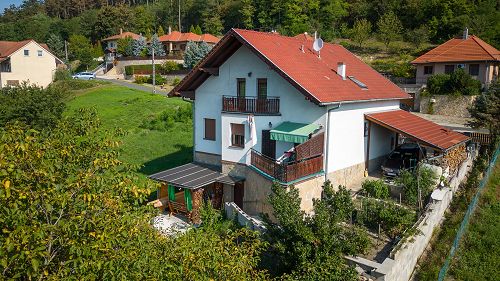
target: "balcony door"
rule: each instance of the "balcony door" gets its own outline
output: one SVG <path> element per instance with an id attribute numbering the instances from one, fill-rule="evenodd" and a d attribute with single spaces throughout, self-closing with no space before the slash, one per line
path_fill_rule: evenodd
<path id="1" fill-rule="evenodd" d="M 245 99 L 246 93 L 246 79 L 244 78 L 237 78 L 237 95 L 238 111 L 243 112 L 247 111 L 246 110 L 246 97 Z"/>
<path id="2" fill-rule="evenodd" d="M 265 78 L 258 78 L 257 81 L 257 112 L 262 112 L 260 113 L 266 112 L 267 98 L 267 79 Z"/>
<path id="3" fill-rule="evenodd" d="M 261 153 L 264 155 L 273 159 L 276 159 L 276 142 L 275 140 L 271 140 L 270 135 L 270 130 L 262 130 L 261 147 Z"/>

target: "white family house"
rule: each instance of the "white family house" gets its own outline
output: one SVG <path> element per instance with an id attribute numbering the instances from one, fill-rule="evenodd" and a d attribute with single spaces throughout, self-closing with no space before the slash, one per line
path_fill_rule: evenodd
<path id="1" fill-rule="evenodd" d="M 22 83 L 25 82 L 43 87 L 47 86 L 53 81 L 53 77 L 58 65 L 64 62 L 51 53 L 47 45 L 38 43 L 33 40 L 26 40 L 17 42 L 9 41 L 0 41 L 0 88 L 8 86 L 18 86 Z"/>
<path id="2" fill-rule="evenodd" d="M 302 199 L 302 209 L 312 211 L 312 199 L 321 197 L 323 182 L 328 179 L 336 186 L 360 182 L 369 170 L 380 169 L 380 163 L 403 137 L 410 138 L 438 152 L 443 152 L 464 142 L 469 138 L 399 109 L 400 101 L 410 97 L 405 92 L 364 63 L 340 45 L 326 43 L 319 53 L 312 50 L 313 41 L 304 36 L 294 38 L 271 33 L 231 29 L 203 60 L 170 93 L 193 101 L 194 113 L 194 162 L 149 176 L 163 183 L 154 206 L 190 212 L 194 222 L 200 218 L 197 210 L 203 200 L 210 200 L 218 208 L 222 202 L 234 202 L 251 216 L 271 211 L 267 201 L 271 184 L 276 181 L 285 186 L 293 185 L 297 187 Z"/>

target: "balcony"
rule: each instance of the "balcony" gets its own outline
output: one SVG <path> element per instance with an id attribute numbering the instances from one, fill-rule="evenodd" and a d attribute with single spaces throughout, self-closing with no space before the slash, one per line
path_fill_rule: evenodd
<path id="1" fill-rule="evenodd" d="M 252 113 L 258 115 L 280 115 L 280 97 L 266 97 L 268 98 L 248 97 L 223 96 L 222 103 L 222 112 L 241 113 Z"/>
<path id="2" fill-rule="evenodd" d="M 282 183 L 289 183 L 294 181 L 323 171 L 323 155 L 319 155 L 297 161 L 285 163 L 279 163 L 275 160 L 260 153 L 252 149 L 251 154 L 251 165 Z"/>

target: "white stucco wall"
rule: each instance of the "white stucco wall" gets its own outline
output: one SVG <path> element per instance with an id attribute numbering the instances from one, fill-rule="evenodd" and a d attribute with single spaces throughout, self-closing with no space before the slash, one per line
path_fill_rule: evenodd
<path id="1" fill-rule="evenodd" d="M 32 41 L 11 55 L 10 59 L 11 63 L 11 72 L 4 72 L 0 73 L 2 86 L 6 86 L 8 80 L 19 80 L 19 83 L 26 81 L 31 84 L 35 84 L 39 86 L 46 87 L 52 82 L 54 73 L 56 69 L 56 58 L 39 45 Z M 24 50 L 29 50 L 29 56 L 24 56 Z M 38 57 L 38 50 L 42 50 L 42 56 Z"/>
<path id="2" fill-rule="evenodd" d="M 255 116 L 257 136 L 257 143 L 254 148 L 260 152 L 261 148 L 260 138 L 262 130 L 268 130 L 274 128 L 284 121 L 304 123 L 314 123 L 325 126 L 326 116 L 326 107 L 321 107 L 305 100 L 303 95 L 256 56 L 247 48 L 243 46 L 219 68 L 219 76 L 212 76 L 196 90 L 195 111 L 195 150 L 208 153 L 222 155 L 222 160 L 243 163 L 250 163 L 249 151 L 251 147 L 249 127 L 247 123 L 247 114 L 222 113 L 222 95 L 236 96 L 237 86 L 237 78 L 246 78 L 246 96 L 257 96 L 257 78 L 268 78 L 268 97 L 280 96 L 280 108 L 281 116 Z M 230 123 L 245 124 L 245 140 L 246 144 L 244 148 L 230 148 Z M 204 118 L 216 119 L 216 141 L 204 140 Z M 280 156 L 283 151 L 289 149 L 293 144 L 277 142 L 276 156 Z M 268 127 L 271 121 L 272 126 Z"/>
<path id="3" fill-rule="evenodd" d="M 431 76 L 435 74 L 445 74 L 445 65 L 455 65 L 456 70 L 458 64 L 465 64 L 464 71 L 469 74 L 469 68 L 470 64 L 479 64 L 479 74 L 473 77 L 478 80 L 483 84 L 488 83 L 492 80 L 493 76 L 490 72 L 495 68 L 491 63 L 479 62 L 475 62 L 457 63 L 451 62 L 449 63 L 443 63 L 421 64 L 417 65 L 416 70 L 416 75 L 417 83 L 421 83 L 428 80 L 427 79 Z M 433 65 L 433 74 L 424 74 L 424 67 L 429 65 Z"/>
<path id="4" fill-rule="evenodd" d="M 327 173 L 329 173 L 361 163 L 365 162 L 366 149 L 367 139 L 364 135 L 364 123 L 365 119 L 364 114 L 374 112 L 399 109 L 399 100 L 391 100 L 387 101 L 365 102 L 360 103 L 342 104 L 339 109 L 330 110 L 328 125 L 329 133 L 327 162 Z M 388 132 L 382 129 L 374 129 L 372 131 L 370 151 L 370 160 L 388 153 L 390 144 L 390 138 L 387 140 Z M 389 144 L 386 146 L 388 140 Z"/>

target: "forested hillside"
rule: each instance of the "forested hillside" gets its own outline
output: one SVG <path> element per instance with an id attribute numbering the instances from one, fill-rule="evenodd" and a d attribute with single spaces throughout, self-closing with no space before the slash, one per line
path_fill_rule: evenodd
<path id="1" fill-rule="evenodd" d="M 146 35 L 154 33 L 161 27 L 165 31 L 169 25 L 175 30 L 179 29 L 179 18 L 182 31 L 188 31 L 191 26 L 199 25 L 204 32 L 220 35 L 233 27 L 262 30 L 266 31 L 275 30 L 283 34 L 292 35 L 307 31 L 318 31 L 324 39 L 329 40 L 341 37 L 354 37 L 353 26 L 376 33 L 387 23 L 398 29 L 398 35 L 409 42 L 416 39 L 438 43 L 461 34 L 464 27 L 469 27 L 471 33 L 479 36 L 496 47 L 500 47 L 500 1 L 492 0 L 383 0 L 378 1 L 364 0 L 233 0 L 49 0 L 43 1 L 27 0 L 19 7 L 13 6 L 5 10 L 0 17 L 0 40 L 18 40 L 33 38 L 39 41 L 47 41 L 52 33 L 68 40 L 71 34 L 82 34 L 94 43 L 107 36 L 118 33 L 119 28 Z"/>

